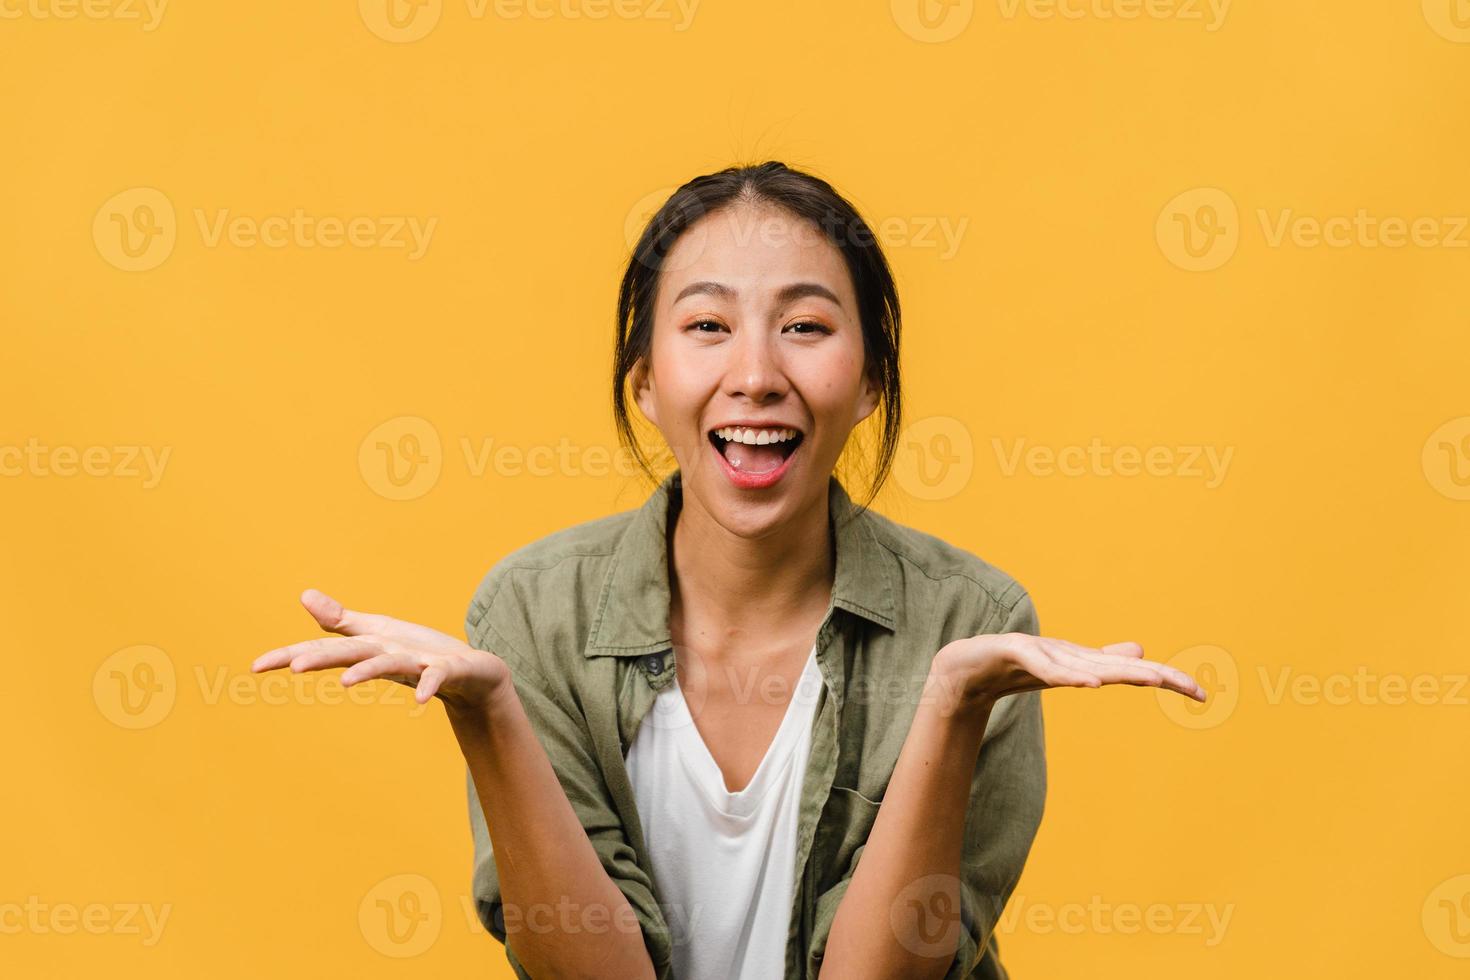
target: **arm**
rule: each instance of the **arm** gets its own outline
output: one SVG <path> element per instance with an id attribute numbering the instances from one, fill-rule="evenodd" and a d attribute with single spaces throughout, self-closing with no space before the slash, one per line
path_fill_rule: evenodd
<path id="1" fill-rule="evenodd" d="M 1043 729 L 1038 694 L 1018 694 L 999 706 L 988 700 L 960 702 L 943 658 L 937 657 L 866 844 L 854 855 L 855 870 L 832 890 L 845 889 L 830 924 L 822 969 L 833 977 L 875 977 L 956 978 L 970 975 L 1018 878 L 1040 822 L 1046 789 Z M 1002 628 L 1036 632 L 1035 608 L 1024 594 Z"/>
<path id="2" fill-rule="evenodd" d="M 525 618 L 514 604 L 494 605 L 504 576 L 493 577 L 490 604 L 472 603 L 467 644 L 423 625 L 351 610 L 313 588 L 302 594 L 302 602 L 324 629 L 340 636 L 291 644 L 256 657 L 251 670 L 346 668 L 340 679 L 344 687 L 379 677 L 413 687 L 419 704 L 439 696 L 467 761 L 475 855 L 474 894 L 482 923 L 506 948 L 509 961 L 521 979 L 529 976 L 522 959 L 540 976 L 667 978 L 670 955 L 669 933 L 646 876 L 636 863 L 591 753 L 586 728 L 564 690 L 554 693 L 544 674 L 517 650 L 531 649 Z M 493 824 L 505 867 L 505 900 L 488 830 Z"/>
<path id="3" fill-rule="evenodd" d="M 499 702 L 484 713 L 452 714 L 451 723 L 465 757 L 482 818 L 476 833 L 475 899 L 482 902 L 482 888 L 492 894 L 487 918 L 499 913 L 507 955 L 519 976 L 655 978 L 655 973 L 637 916 L 623 892 L 604 869 L 602 859 L 574 811 L 515 691 L 508 684 Z M 496 842 L 493 857 L 487 844 L 492 838 Z"/>
<path id="4" fill-rule="evenodd" d="M 584 720 L 566 680 L 555 684 L 526 651 L 534 649 L 534 630 L 504 573 L 493 571 L 485 602 L 474 602 L 465 628 L 471 646 L 492 650 L 508 664 L 515 693 L 508 708 L 482 716 L 451 718 L 467 762 L 469 809 L 474 846 L 472 891 L 482 924 L 502 944 L 518 977 L 670 977 L 671 933 L 655 898 L 651 878 L 639 864 L 608 792 Z"/>
<path id="5" fill-rule="evenodd" d="M 1015 887 L 1040 822 L 1046 787 L 1040 691 L 1048 687 L 1093 687 L 1117 683 L 1166 688 L 1203 701 L 1206 695 L 1192 677 L 1177 669 L 1143 659 L 1137 643 L 1117 643 L 1098 649 L 1039 635 L 1034 606 L 1024 592 L 1006 613 L 999 633 L 985 633 L 948 643 L 934 658 L 925 692 L 929 697 L 917 713 L 866 844 L 856 851 L 849 877 L 818 899 L 816 949 L 828 928 L 826 959 L 841 959 L 832 976 L 886 976 L 893 970 L 950 980 L 971 976 L 981 956 L 988 954 L 996 921 Z M 967 790 L 968 815 L 956 815 L 961 788 Z M 839 903 L 829 925 L 822 912 L 831 907 L 834 892 Z M 891 807 L 897 819 L 883 817 Z"/>

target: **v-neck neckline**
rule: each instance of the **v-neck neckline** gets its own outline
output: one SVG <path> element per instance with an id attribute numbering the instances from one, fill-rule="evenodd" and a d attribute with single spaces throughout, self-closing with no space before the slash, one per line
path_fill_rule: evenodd
<path id="1" fill-rule="evenodd" d="M 676 700 L 679 723 L 673 728 L 681 745 L 695 767 L 706 794 L 725 811 L 739 815 L 748 815 L 763 795 L 765 786 L 778 776 L 783 764 L 790 759 L 795 740 L 790 737 L 790 729 L 803 717 L 810 717 L 809 706 L 815 702 L 821 677 L 817 664 L 817 647 L 814 643 L 805 662 L 780 723 L 755 771 L 745 786 L 735 791 L 729 790 L 723 773 L 694 721 L 676 677 L 666 693 Z M 777 759 L 778 746 L 781 750 Z"/>

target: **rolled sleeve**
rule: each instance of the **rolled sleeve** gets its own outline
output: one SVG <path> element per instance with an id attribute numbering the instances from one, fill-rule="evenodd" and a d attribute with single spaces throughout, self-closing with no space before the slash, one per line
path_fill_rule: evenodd
<path id="1" fill-rule="evenodd" d="M 472 605 L 465 624 L 469 645 L 494 653 L 509 663 L 516 693 L 573 809 L 609 877 L 617 885 L 630 904 L 659 980 L 671 978 L 672 940 L 665 918 L 656 900 L 650 875 L 639 865 L 597 763 L 586 721 L 566 686 L 553 683 L 526 651 L 533 648 L 527 622 L 503 571 L 493 570 Z M 495 939 L 506 945 L 507 929 L 498 869 L 483 810 L 467 766 L 466 781 L 473 846 L 472 892 L 479 920 Z M 609 915 L 593 919 L 574 918 L 575 927 L 611 932 L 619 926 Z M 529 976 L 507 943 L 506 959 L 521 979 Z M 561 929 L 561 910 L 550 910 L 552 921 Z"/>

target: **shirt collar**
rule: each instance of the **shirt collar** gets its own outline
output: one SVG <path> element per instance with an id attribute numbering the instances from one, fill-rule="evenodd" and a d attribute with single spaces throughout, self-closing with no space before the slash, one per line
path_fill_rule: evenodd
<path id="1" fill-rule="evenodd" d="M 666 476 L 632 518 L 618 542 L 598 600 L 597 612 L 584 656 L 636 656 L 669 649 L 672 645 L 668 623 L 671 594 L 668 577 L 667 536 L 671 511 L 683 501 L 679 469 Z M 829 528 L 835 531 L 835 568 L 832 604 L 891 630 L 897 627 L 895 599 L 899 575 L 893 555 L 879 544 L 871 524 L 875 517 L 869 510 L 860 513 L 835 475 L 828 475 Z"/>

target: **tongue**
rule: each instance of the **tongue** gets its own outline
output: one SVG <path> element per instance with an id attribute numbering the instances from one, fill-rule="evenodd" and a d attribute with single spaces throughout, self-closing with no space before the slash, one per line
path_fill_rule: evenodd
<path id="1" fill-rule="evenodd" d="M 776 444 L 753 445 L 737 442 L 730 442 L 725 444 L 724 455 L 733 468 L 742 472 L 763 473 L 772 471 L 781 465 L 785 456 Z"/>

